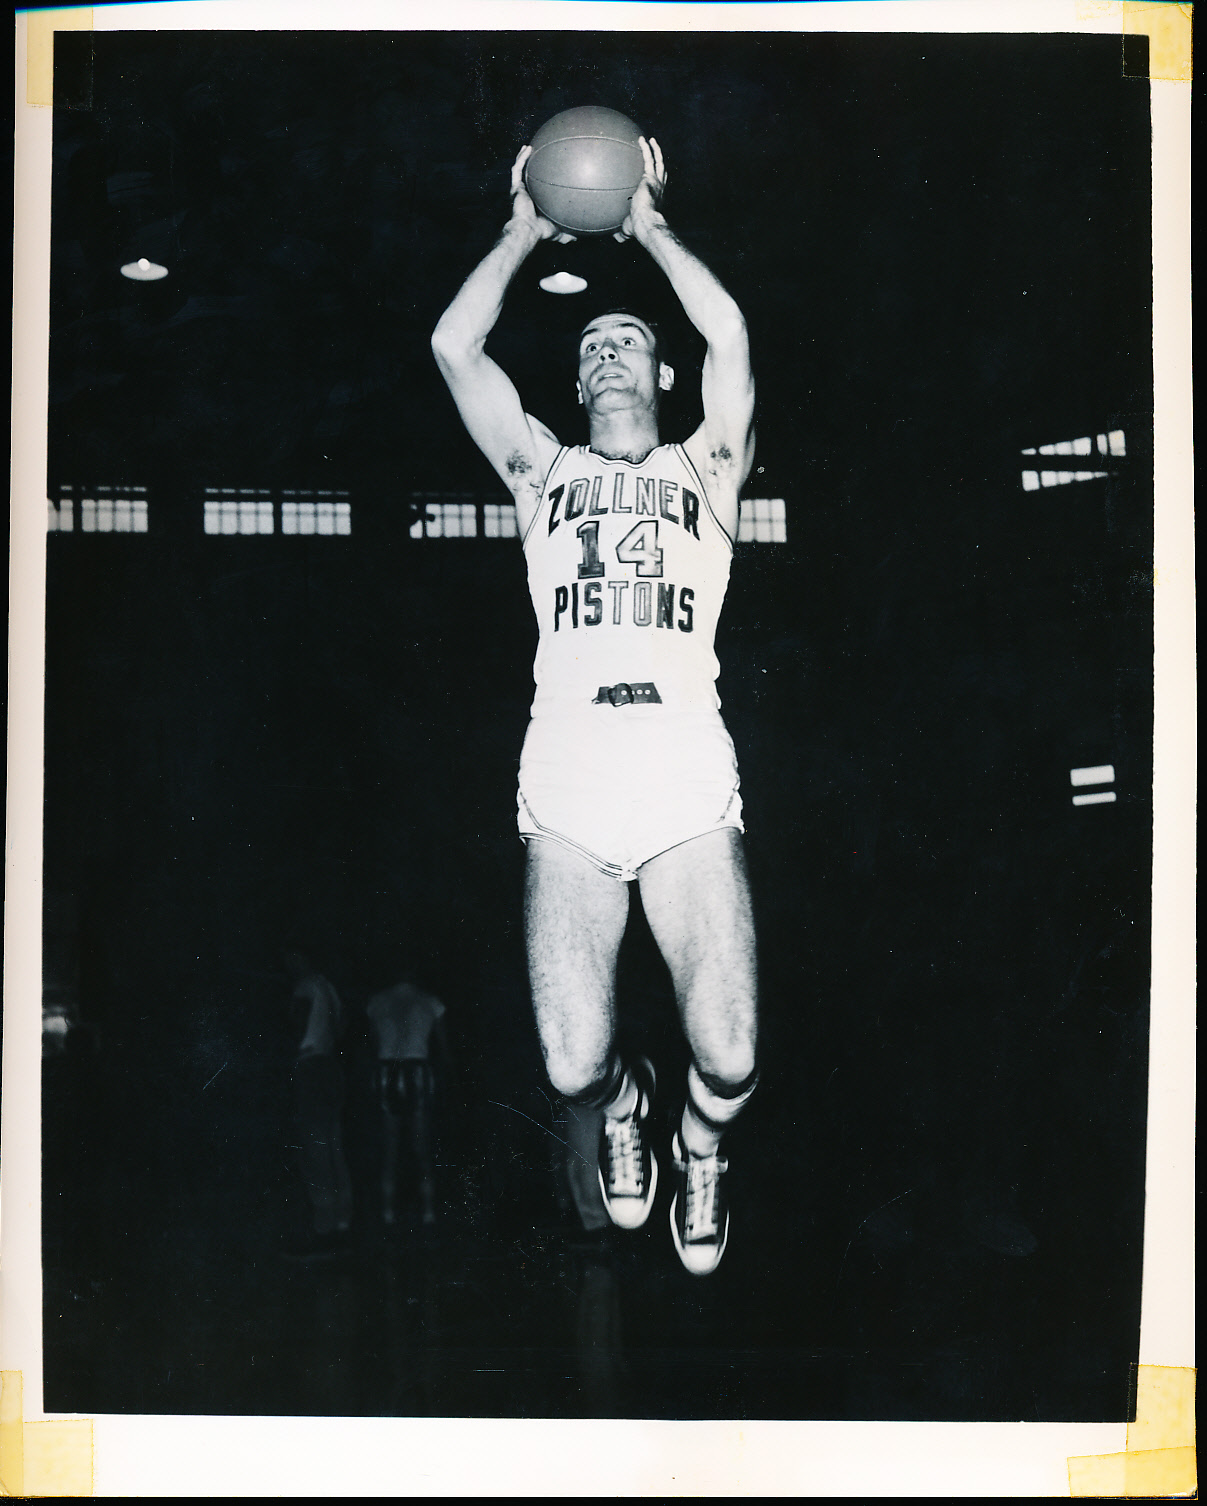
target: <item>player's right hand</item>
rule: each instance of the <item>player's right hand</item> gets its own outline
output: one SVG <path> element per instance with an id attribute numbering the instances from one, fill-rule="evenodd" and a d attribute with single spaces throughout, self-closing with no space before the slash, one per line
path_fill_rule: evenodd
<path id="1" fill-rule="evenodd" d="M 562 244 L 574 241 L 575 237 L 570 233 L 559 230 L 555 224 L 539 213 L 524 183 L 524 167 L 532 151 L 531 145 L 525 145 L 520 151 L 513 165 L 511 176 L 512 220 L 537 233 L 541 239 L 552 239 Z"/>
<path id="2" fill-rule="evenodd" d="M 659 144 L 654 138 L 638 137 L 643 160 L 643 176 L 631 199 L 630 210 L 621 227 L 614 234 L 614 239 L 623 242 L 634 237 L 644 244 L 647 233 L 655 223 L 666 224 L 661 212 L 661 204 L 668 176 Z"/>

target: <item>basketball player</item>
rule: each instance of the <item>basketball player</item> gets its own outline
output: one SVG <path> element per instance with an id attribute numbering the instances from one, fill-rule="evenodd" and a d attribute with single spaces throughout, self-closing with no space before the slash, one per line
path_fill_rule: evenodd
<path id="1" fill-rule="evenodd" d="M 617 239 L 634 239 L 655 259 L 708 346 L 702 373 L 703 425 L 681 445 L 661 443 L 658 405 L 675 381 L 652 325 L 630 312 L 608 312 L 590 320 L 579 338 L 577 391 L 589 425 L 590 445 L 565 448 L 544 424 L 525 412 L 513 384 L 484 350 L 510 282 L 538 242 L 560 234 L 536 209 L 523 183 L 526 146 L 512 167 L 512 214 L 496 245 L 465 282 L 435 329 L 432 348 L 467 430 L 514 496 L 539 632 L 533 708 L 519 769 L 519 830 L 527 845 L 525 921 L 535 1018 L 550 1080 L 572 1103 L 603 1110 L 599 1179 L 611 1219 L 625 1229 L 642 1226 L 652 1207 L 659 1169 L 649 1136 L 655 1072 L 645 1059 L 622 1062 L 615 1047 L 615 975 L 634 879 L 655 939 L 668 966 L 691 1054 L 686 1102 L 673 1145 L 672 1234 L 684 1267 L 701 1276 L 717 1268 L 730 1228 L 721 1137 L 756 1087 L 755 931 L 740 836 L 743 829 L 734 748 L 719 714 L 714 634 L 728 579 L 741 488 L 752 464 L 754 391 L 744 316 L 714 275 L 676 238 L 660 209 L 666 177 L 659 145 L 641 139 L 645 170 Z"/>

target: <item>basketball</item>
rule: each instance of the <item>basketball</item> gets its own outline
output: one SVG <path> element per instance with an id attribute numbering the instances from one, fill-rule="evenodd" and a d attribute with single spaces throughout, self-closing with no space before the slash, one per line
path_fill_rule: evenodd
<path id="1" fill-rule="evenodd" d="M 532 138 L 532 153 L 525 166 L 525 184 L 539 212 L 563 230 L 576 234 L 605 234 L 622 226 L 633 193 L 641 180 L 644 171 L 638 127 L 624 115 L 602 106 L 586 106 L 567 110 L 551 118 Z"/>

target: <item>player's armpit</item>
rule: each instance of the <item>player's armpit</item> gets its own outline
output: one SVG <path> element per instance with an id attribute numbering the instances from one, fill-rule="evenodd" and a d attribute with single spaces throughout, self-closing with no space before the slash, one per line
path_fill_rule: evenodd
<path id="1" fill-rule="evenodd" d="M 736 541 L 739 518 L 739 496 L 752 467 L 755 449 L 755 434 L 753 426 L 754 390 L 747 364 L 745 390 L 740 387 L 718 399 L 714 392 L 711 406 L 705 407 L 705 421 L 684 443 L 684 450 L 704 484 L 712 510 L 726 532 Z"/>
<path id="2" fill-rule="evenodd" d="M 527 458 L 516 455 L 511 458 L 515 468 L 508 483 L 515 500 L 519 535 L 523 539 L 540 504 L 546 479 L 561 447 L 560 441 L 545 424 L 531 415 L 525 413 L 533 443 L 534 464 L 529 465 Z"/>

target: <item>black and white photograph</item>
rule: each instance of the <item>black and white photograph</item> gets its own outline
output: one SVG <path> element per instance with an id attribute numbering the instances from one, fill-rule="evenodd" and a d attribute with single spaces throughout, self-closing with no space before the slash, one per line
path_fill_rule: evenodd
<path id="1" fill-rule="evenodd" d="M 260 1417 L 1119 1423 L 1134 1415 L 1143 1275 L 1153 876 L 1154 374 L 1149 38 L 1132 34 L 711 30 L 704 12 L 691 30 L 168 30 L 59 32 L 54 40 L 42 817 L 41 1402 L 48 1413 Z"/>

